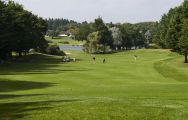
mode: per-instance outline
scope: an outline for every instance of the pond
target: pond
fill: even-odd
[[[61,50],[70,51],[82,51],[83,50],[83,46],[59,46]]]

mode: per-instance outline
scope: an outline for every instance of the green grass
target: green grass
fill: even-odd
[[[61,63],[61,57],[41,55],[43,54],[27,56],[23,62],[10,63],[5,65],[0,65],[0,119],[3,120],[82,120],[188,120],[188,65],[183,63],[183,57],[175,53],[163,50],[137,50],[135,51],[123,52],[114,54],[102,55],[96,55],[96,62],[92,62],[92,55],[83,53],[84,52],[71,51],[71,57],[75,57],[79,60],[74,63]],[[133,56],[136,54],[139,59],[135,61]],[[106,64],[102,63],[103,58],[106,58]]]
[[[83,45],[84,43],[84,41],[78,41],[73,39],[69,37],[60,38],[56,38],[52,39],[52,37],[46,37],[45,36],[46,40],[53,42],[49,44],[54,44],[64,46],[72,46]],[[67,44],[63,43],[65,42],[69,42]]]

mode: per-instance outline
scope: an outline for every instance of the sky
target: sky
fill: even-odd
[[[184,0],[12,0],[19,3],[23,5],[25,9],[26,9],[39,16],[45,18],[63,18],[73,20],[80,22],[87,21],[89,22],[100,16],[101,17],[102,17],[105,22],[122,23],[127,22],[131,23],[135,23],[149,21],[159,21],[161,17],[164,13],[167,13],[170,9],[171,8],[181,5],[182,1]]]

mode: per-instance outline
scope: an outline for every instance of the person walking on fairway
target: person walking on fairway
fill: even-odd
[[[103,63],[107,62],[106,61],[105,57],[103,60]]]
[[[93,58],[93,62],[95,62],[96,58],[94,56]]]
[[[134,55],[134,59],[137,60],[137,55]]]

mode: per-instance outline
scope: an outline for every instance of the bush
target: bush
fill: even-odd
[[[46,50],[47,54],[54,55],[64,56],[66,54],[62,51],[61,51],[58,45],[50,45]]]
[[[149,44],[147,48],[150,49],[161,49],[159,48],[161,47],[156,44]]]
[[[31,49],[30,48],[29,53],[33,54],[37,51],[35,49]]]
[[[59,42],[57,43],[67,44],[71,44],[67,41],[62,41],[64,42]]]
[[[53,43],[54,42],[50,40],[46,40],[48,44],[49,43]]]
[[[60,50],[59,50],[57,55],[61,56],[65,56],[66,55],[64,51]]]
[[[88,42],[84,44],[83,47],[83,51],[87,53],[96,54],[101,54],[112,53],[113,52],[110,47],[111,46],[106,46],[104,51],[104,46],[100,44],[97,44],[97,42]]]

